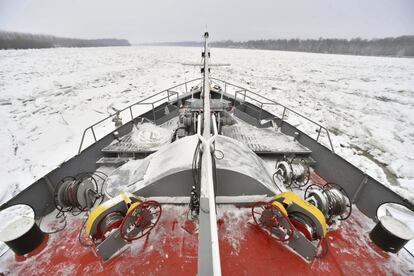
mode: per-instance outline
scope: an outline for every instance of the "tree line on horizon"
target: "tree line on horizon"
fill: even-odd
[[[32,49],[43,48],[66,47],[95,47],[118,46],[129,46],[131,45],[128,40],[124,39],[84,39],[68,38],[58,37],[50,35],[36,34],[15,32],[3,31],[0,30],[0,49]]]
[[[228,40],[211,42],[211,47],[224,48],[251,49],[276,50],[291,51],[319,53],[342,54],[358,55],[379,56],[414,57],[414,36],[402,36],[377,39],[364,39],[360,38],[348,39],[327,39],[323,38],[315,39],[268,39],[241,41]],[[203,42],[188,41],[183,42],[168,42],[145,44],[143,45],[176,46],[201,46]]]

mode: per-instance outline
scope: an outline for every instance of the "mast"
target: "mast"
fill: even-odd
[[[217,229],[216,206],[214,190],[213,170],[211,149],[217,134],[217,129],[215,116],[211,114],[210,103],[210,84],[209,75],[210,71],[209,66],[210,53],[208,47],[208,39],[209,35],[207,31],[204,34],[204,49],[202,54],[203,60],[202,68],[203,78],[203,87],[202,91],[204,116],[199,115],[198,120],[198,129],[197,134],[202,144],[200,191],[199,235],[198,248],[198,275],[221,275],[221,269]],[[201,136],[201,119],[203,122],[203,132]],[[212,135],[211,126],[213,126],[213,131],[214,135]]]
[[[202,55],[203,59],[203,65],[201,69],[203,76],[203,90],[202,88],[203,104],[204,115],[203,122],[203,137],[206,139],[210,138],[211,134],[211,129],[210,116],[211,112],[210,105],[210,87],[209,72],[210,74],[209,63],[210,53],[208,47],[208,39],[209,35],[207,31],[204,34],[204,47]]]

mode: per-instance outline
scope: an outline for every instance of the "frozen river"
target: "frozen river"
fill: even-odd
[[[30,50],[14,50],[0,51],[0,178],[0,202],[4,202],[66,160],[77,153],[83,129],[107,115],[108,107],[124,107],[154,92],[200,76],[198,68],[182,66],[181,62],[200,62],[200,48],[160,47],[119,47],[115,48],[65,48]],[[212,68],[212,75],[247,87],[294,109],[320,123],[330,130],[336,152],[355,165],[378,180],[414,202],[414,59],[352,56],[274,51],[227,49],[212,49],[212,62],[231,63],[230,67]],[[295,119],[290,114],[289,119],[295,125]]]

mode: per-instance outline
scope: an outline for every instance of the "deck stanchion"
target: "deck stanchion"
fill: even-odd
[[[130,113],[131,117],[131,120],[133,120],[133,114],[131,106],[129,106]]]
[[[97,140],[93,127],[91,127],[91,129],[95,142],[97,141]]]
[[[316,140],[318,142],[322,128],[322,126],[320,126],[318,132],[318,134]]]
[[[331,151],[334,153],[335,153],[334,150],[333,145],[331,140],[329,131],[325,128],[325,130],[327,134],[329,142],[331,147]]]
[[[154,103],[151,103],[152,107],[153,118],[153,122],[156,124],[155,114],[155,110]]]
[[[235,93],[233,106],[236,107],[237,100],[237,96],[238,92],[236,89]]]
[[[352,198],[351,202],[356,204],[356,202],[360,193],[363,188],[367,183],[368,182],[368,178],[366,174],[363,175],[365,175],[363,179],[359,185],[358,186],[353,196],[352,197]]]
[[[261,103],[261,105],[259,114],[259,118],[258,121],[259,119],[259,123],[260,125],[261,117],[262,117],[263,103]]]
[[[286,107],[284,107],[282,116],[281,121],[281,123],[283,123],[285,115],[286,109]]]
[[[86,132],[89,128],[88,128],[84,130],[81,141],[78,152],[78,154],[81,153],[82,148],[84,139]]]

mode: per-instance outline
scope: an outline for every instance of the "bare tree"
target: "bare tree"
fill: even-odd
[[[0,31],[0,49],[18,49],[41,48],[64,47],[94,47],[117,46],[130,46],[129,40],[123,39],[78,39],[57,37],[49,35],[23,33]]]

